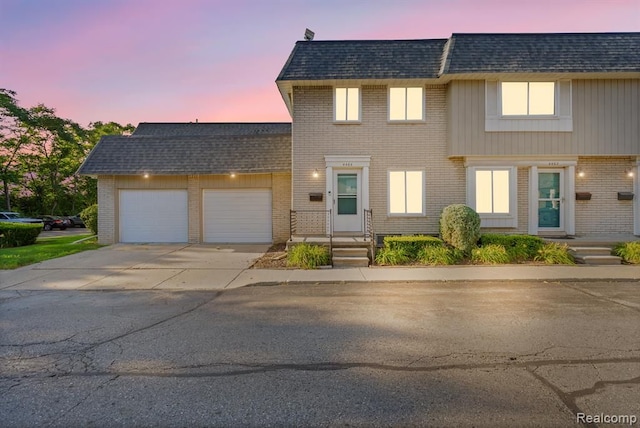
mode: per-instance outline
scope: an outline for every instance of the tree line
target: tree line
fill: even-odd
[[[91,122],[88,127],[83,127],[71,120],[61,118],[57,116],[54,109],[41,104],[28,108],[21,107],[14,91],[0,88],[0,180],[2,184],[0,191],[0,210],[17,211],[29,215],[72,215],[97,202],[97,184],[96,179],[75,174],[90,151],[103,135],[115,135],[132,133],[135,128],[132,124],[122,125],[115,122]]]

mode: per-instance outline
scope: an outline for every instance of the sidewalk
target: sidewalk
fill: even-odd
[[[502,265],[496,266],[402,267],[343,268],[311,270],[284,270],[250,269],[245,270],[224,288],[235,288],[255,284],[272,284],[292,282],[392,282],[449,281],[500,280],[537,280],[544,281],[567,280],[640,280],[640,266],[622,265],[603,266],[585,265],[550,265],[546,266],[536,265]]]
[[[568,280],[636,280],[640,287],[640,265],[611,265],[607,266],[577,265],[570,266],[548,265],[453,266],[439,267],[384,267],[296,270],[250,269],[251,264],[266,251],[267,246],[229,246],[217,247],[201,245],[122,245],[118,244],[93,251],[89,251],[51,260],[17,269],[0,271],[0,290],[224,290],[258,284],[267,285],[306,282],[310,283],[325,282],[343,283],[350,282],[420,282],[424,281],[525,280],[547,281]]]

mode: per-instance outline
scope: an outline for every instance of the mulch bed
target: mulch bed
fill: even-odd
[[[255,261],[251,268],[254,269],[287,269],[286,244],[282,243],[283,244],[278,244],[272,245],[266,253],[261,257]]]

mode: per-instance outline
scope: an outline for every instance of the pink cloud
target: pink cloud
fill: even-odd
[[[68,0],[53,20],[43,10],[35,21],[32,11],[24,12],[10,43],[0,43],[0,84],[16,91],[23,107],[42,102],[57,109],[59,115],[81,122],[114,120],[122,123],[142,121],[220,120],[237,121],[290,120],[274,81],[296,41],[301,39],[305,26],[316,31],[317,39],[445,38],[454,32],[631,31],[640,31],[640,3],[636,0],[547,0],[527,1],[505,0],[435,0],[431,1],[405,0],[394,2],[371,1],[363,14],[362,3],[327,0],[320,2],[279,1],[275,2],[240,0],[229,2],[202,0],[93,0],[89,2]],[[0,14],[0,34],[4,22]]]

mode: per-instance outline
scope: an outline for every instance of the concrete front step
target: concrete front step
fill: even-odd
[[[333,268],[340,267],[369,267],[369,258],[365,256],[366,257],[352,257],[346,256],[348,257],[333,256]]]
[[[600,255],[607,256],[611,254],[611,247],[595,246],[573,246],[568,249],[572,254],[583,255]]]
[[[604,265],[614,265],[621,264],[621,257],[611,255],[611,248],[602,246],[574,246],[569,249],[570,253],[574,258],[577,263],[581,264]]]
[[[333,247],[333,257],[368,257],[368,248],[364,247]]]
[[[581,264],[604,265],[621,265],[621,258],[617,256],[613,256],[609,255],[608,256],[598,255],[575,255],[574,258],[576,262]]]

